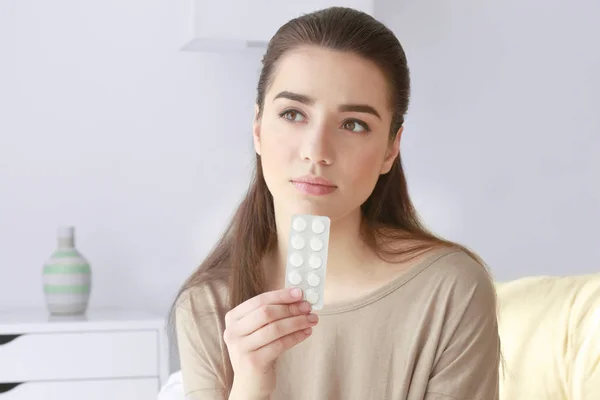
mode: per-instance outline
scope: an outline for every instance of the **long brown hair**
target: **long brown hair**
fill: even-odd
[[[373,62],[381,69],[389,84],[389,101],[394,112],[389,133],[389,140],[393,141],[404,120],[409,105],[410,87],[409,70],[404,50],[393,32],[368,14],[344,7],[332,7],[295,18],[281,27],[272,38],[262,61],[263,66],[258,83],[256,101],[261,116],[266,92],[272,82],[278,61],[286,52],[299,46],[314,45],[329,49],[354,53]],[[245,301],[265,291],[265,279],[261,263],[264,256],[276,246],[277,239],[273,200],[264,179],[260,156],[256,155],[254,171],[247,194],[243,199],[226,230],[202,264],[186,281],[178,293],[178,297],[187,290],[215,279],[227,282],[229,307],[233,308]],[[453,247],[461,249],[483,264],[479,257],[463,246],[438,237],[426,229],[420,220],[409,196],[406,180],[400,156],[397,156],[389,173],[380,176],[372,193],[361,207],[362,215],[361,233],[365,242],[383,259],[395,262],[406,262],[434,247]]]

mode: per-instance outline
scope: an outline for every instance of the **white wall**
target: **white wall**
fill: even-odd
[[[251,150],[250,131],[259,57],[180,53],[175,5],[167,1],[139,0],[94,2],[5,0],[0,6],[0,307],[42,307],[41,266],[54,249],[57,224],[69,223],[77,226],[79,249],[91,260],[94,273],[93,306],[137,306],[165,313],[176,289],[212,246],[246,186]],[[378,1],[378,14],[396,31],[407,50],[415,87],[402,149],[416,203],[432,228],[475,249],[488,261],[499,280],[532,274],[588,272],[600,270],[600,127],[599,26],[594,25],[600,10],[596,1],[530,1],[525,9],[517,0],[500,2],[448,1]]]
[[[593,0],[560,1],[556,0],[509,0],[493,2],[420,0],[416,1],[380,1],[376,11],[396,33],[404,45],[412,72],[414,94],[408,117],[402,150],[415,200],[429,225],[447,236],[471,246],[486,259],[498,279],[509,279],[530,274],[559,274],[600,272],[600,84],[600,2]]]
[[[0,2],[0,273],[0,307],[44,307],[41,280],[42,265],[55,248],[55,231],[58,224],[74,224],[77,228],[77,245],[93,266],[92,307],[128,306],[145,307],[165,314],[176,290],[212,245],[246,187],[251,150],[251,130],[255,83],[259,70],[259,57],[181,53],[175,6],[170,2],[157,0],[99,1],[95,2],[10,0]]]

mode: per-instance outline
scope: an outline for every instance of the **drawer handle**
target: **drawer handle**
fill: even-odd
[[[8,343],[14,340],[20,336],[21,336],[20,334],[17,334],[13,335],[0,335],[0,346]]]
[[[16,387],[24,383],[25,382],[17,382],[13,383],[1,383],[0,386],[0,394],[3,393],[9,392],[10,391]]]

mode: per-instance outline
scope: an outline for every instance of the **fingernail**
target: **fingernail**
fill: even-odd
[[[306,312],[310,311],[311,307],[310,307],[309,303],[304,302],[299,305],[299,307],[298,307],[301,312]]]
[[[310,314],[307,316],[307,320],[312,323],[317,322],[318,320],[318,318],[316,314]]]
[[[301,289],[297,288],[295,288],[291,290],[291,294],[293,298],[294,297],[298,298],[302,296],[302,292]]]

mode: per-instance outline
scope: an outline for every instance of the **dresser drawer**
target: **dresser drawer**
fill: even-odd
[[[62,333],[37,333],[20,335],[15,338],[4,336],[0,346],[0,383],[9,382],[25,382],[46,380],[93,379],[111,378],[152,377],[158,376],[157,331],[118,331]]]
[[[106,380],[84,381],[62,382],[29,382],[17,385],[0,384],[0,400],[112,400],[155,400],[158,392],[158,380],[150,378],[140,379],[126,379]]]

